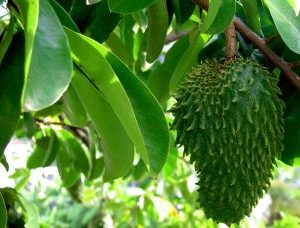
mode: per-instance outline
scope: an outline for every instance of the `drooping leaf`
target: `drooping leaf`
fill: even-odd
[[[300,34],[300,17],[296,15],[293,9],[290,4],[286,1],[276,0],[264,0],[267,4],[277,29],[280,34],[280,35],[285,43],[290,49],[298,54],[300,54],[300,44],[299,40]]]
[[[67,27],[73,30],[74,31],[79,32],[79,29],[75,23],[72,19],[70,15],[65,11],[65,9],[54,0],[48,0],[51,5],[52,6],[62,25]]]
[[[242,0],[243,8],[246,15],[247,21],[247,23],[252,30],[258,34],[261,34],[261,28],[259,10],[257,0]]]
[[[64,107],[65,114],[67,118],[73,126],[82,127],[86,125],[88,120],[86,112],[83,107],[75,90],[72,85],[71,83],[63,97]]]
[[[190,39],[190,44],[189,46],[181,57],[174,69],[170,82],[170,93],[172,94],[176,89],[179,84],[184,78],[186,75],[191,69],[191,68],[197,64],[199,50],[200,51],[206,43],[211,37],[211,35],[203,34],[199,35],[199,31],[195,31],[191,34]]]
[[[147,49],[145,50],[147,51],[146,60],[149,62],[153,62],[160,54],[164,46],[167,32],[169,24],[168,22],[169,20],[168,12],[166,4],[166,0],[157,0],[155,3],[150,6],[147,10],[148,24],[147,28],[145,32],[146,36]]]
[[[56,162],[57,168],[62,181],[63,186],[67,188],[71,187],[72,186],[79,180],[80,176],[80,172],[77,171],[74,166],[73,162],[70,157],[64,144],[61,140],[60,142],[60,146],[58,152],[57,151]]]
[[[6,227],[7,221],[7,213],[6,209],[5,202],[1,193],[0,191],[0,227]]]
[[[53,130],[50,130],[49,135],[37,139],[35,147],[32,153],[29,157],[27,161],[27,167],[30,169],[34,169],[40,167],[45,167],[50,165],[54,160],[56,156],[57,152],[59,148],[59,143],[56,135]]]
[[[236,4],[236,0],[211,0],[207,15],[203,23],[200,28],[201,32],[213,35],[224,31],[228,26],[234,17]]]
[[[188,19],[194,11],[195,5],[192,1],[188,0],[171,0],[172,6],[172,7],[174,10],[176,18],[176,21],[181,24],[188,20]]]
[[[118,23],[121,18],[121,15],[117,13],[110,12],[108,5],[107,0],[102,0],[102,1],[95,5],[95,9],[94,9],[89,17],[89,19],[87,24],[84,30],[84,34],[97,41],[101,43],[105,41],[116,27]]]
[[[150,172],[154,175],[157,175],[163,166],[167,156],[169,148],[169,136],[168,127],[162,110],[158,103],[147,87],[120,61],[117,57],[102,46],[99,48],[107,60],[111,65],[113,69],[123,86],[129,98],[134,111],[134,113],[141,131],[149,159]]]
[[[67,12],[69,12],[74,2],[74,0],[54,0]]]
[[[108,0],[109,7],[112,12],[125,13],[131,13],[139,11],[145,8],[156,1],[157,0],[129,0],[131,1],[125,0]]]
[[[24,87],[22,97],[22,108],[26,111],[34,111],[42,109],[55,103],[63,94],[71,80],[72,66],[72,62],[66,35],[65,34],[58,18],[50,4],[46,0],[32,1],[14,0],[20,11],[23,24],[25,28],[26,51],[25,72],[25,76]]]
[[[132,105],[128,96],[119,79],[101,52],[102,45],[87,37],[74,32],[66,28],[66,32],[68,36],[72,52],[72,56],[74,61],[102,94],[109,103],[124,127],[126,132],[134,144],[137,150],[146,164],[149,164],[149,160],[144,140],[136,118],[134,112]]]
[[[104,164],[104,175],[103,177],[104,181],[110,181],[127,174],[132,167],[134,152],[134,147],[123,126],[110,105],[102,94],[82,73],[77,70],[75,70],[73,75],[72,84],[78,94],[79,98],[99,136],[103,150]]]
[[[63,129],[56,132],[61,142],[62,146],[64,146],[67,154],[69,158],[74,165],[74,168],[78,171],[82,172],[83,173],[87,176],[89,175],[91,167],[91,160],[90,155],[86,149],[85,149],[74,135],[68,131]]]
[[[147,85],[148,87],[155,96],[157,100],[158,100],[162,107],[165,107],[166,105],[167,100],[170,96],[169,91],[169,86],[171,77],[175,69],[175,67],[183,54],[188,47],[189,45],[189,41],[188,37],[184,37],[176,42],[168,52],[165,57],[164,62],[153,71],[151,73],[148,80]]]
[[[92,164],[92,168],[91,173],[89,177],[89,180],[93,180],[99,177],[101,177],[99,176],[103,173],[104,167],[104,158],[102,157],[95,159]]]
[[[24,52],[25,44],[24,37],[23,33],[17,33],[14,37],[12,42],[4,58],[0,68],[0,130],[0,159],[2,156],[2,154],[5,148],[13,134],[17,126],[19,117],[21,112],[21,105],[20,103],[23,84],[24,76]]]

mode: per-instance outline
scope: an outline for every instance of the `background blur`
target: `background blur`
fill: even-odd
[[[118,179],[112,183],[105,183],[99,178],[89,183],[78,183],[77,188],[67,190],[63,187],[56,167],[38,168],[31,171],[20,167],[26,167],[26,161],[32,150],[30,140],[14,139],[7,148],[5,153],[11,169],[7,172],[1,165],[0,172],[6,175],[1,178],[0,187],[16,187],[29,202],[38,206],[39,216],[43,227],[111,227],[227,227],[222,224],[217,225],[206,219],[197,202],[197,188],[195,184],[197,180],[193,167],[188,162],[188,158],[183,158],[182,153],[174,147],[171,151],[162,172],[155,180],[150,177],[142,164],[136,158],[136,165],[127,177]],[[284,227],[292,228],[300,227],[300,168],[293,168],[280,163],[275,173],[271,188],[260,201],[250,216],[243,220],[240,227]]]

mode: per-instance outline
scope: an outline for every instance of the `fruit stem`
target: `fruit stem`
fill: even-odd
[[[235,58],[236,57],[237,49],[237,45],[236,34],[235,27],[233,22],[231,22],[228,28],[227,28],[225,32],[226,42],[226,46],[225,53],[227,61],[229,61]]]

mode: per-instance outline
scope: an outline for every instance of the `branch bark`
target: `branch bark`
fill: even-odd
[[[226,42],[226,47],[225,51],[226,55],[226,59],[230,61],[236,57],[237,49],[237,43],[236,36],[235,27],[233,22],[231,22],[228,28],[227,28],[225,32]]]
[[[242,21],[237,17],[234,17],[233,21],[235,28],[241,35],[249,40],[257,49],[261,51],[264,56],[269,59],[272,63],[282,70],[283,75],[285,75],[293,84],[296,88],[300,89],[300,79],[298,75],[292,70],[289,64],[281,58],[274,52],[268,47],[264,39],[263,39],[254,32]],[[208,10],[209,4],[207,0],[193,0],[195,4],[199,6],[201,8],[207,11]]]

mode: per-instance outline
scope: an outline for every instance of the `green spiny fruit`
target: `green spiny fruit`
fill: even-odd
[[[207,216],[217,222],[222,222],[228,224],[237,223],[245,216],[250,214],[252,207],[256,205],[258,200],[269,187],[276,156],[279,156],[283,148],[283,111],[284,105],[277,95],[281,92],[277,86],[277,80],[265,68],[250,60],[237,59],[223,64],[213,60],[206,61],[194,69],[187,77],[180,87],[176,96],[177,102],[171,110],[175,117],[173,126],[177,131],[177,144],[184,146],[184,153],[190,155],[191,162],[195,162],[195,167],[199,180],[199,201]]]

